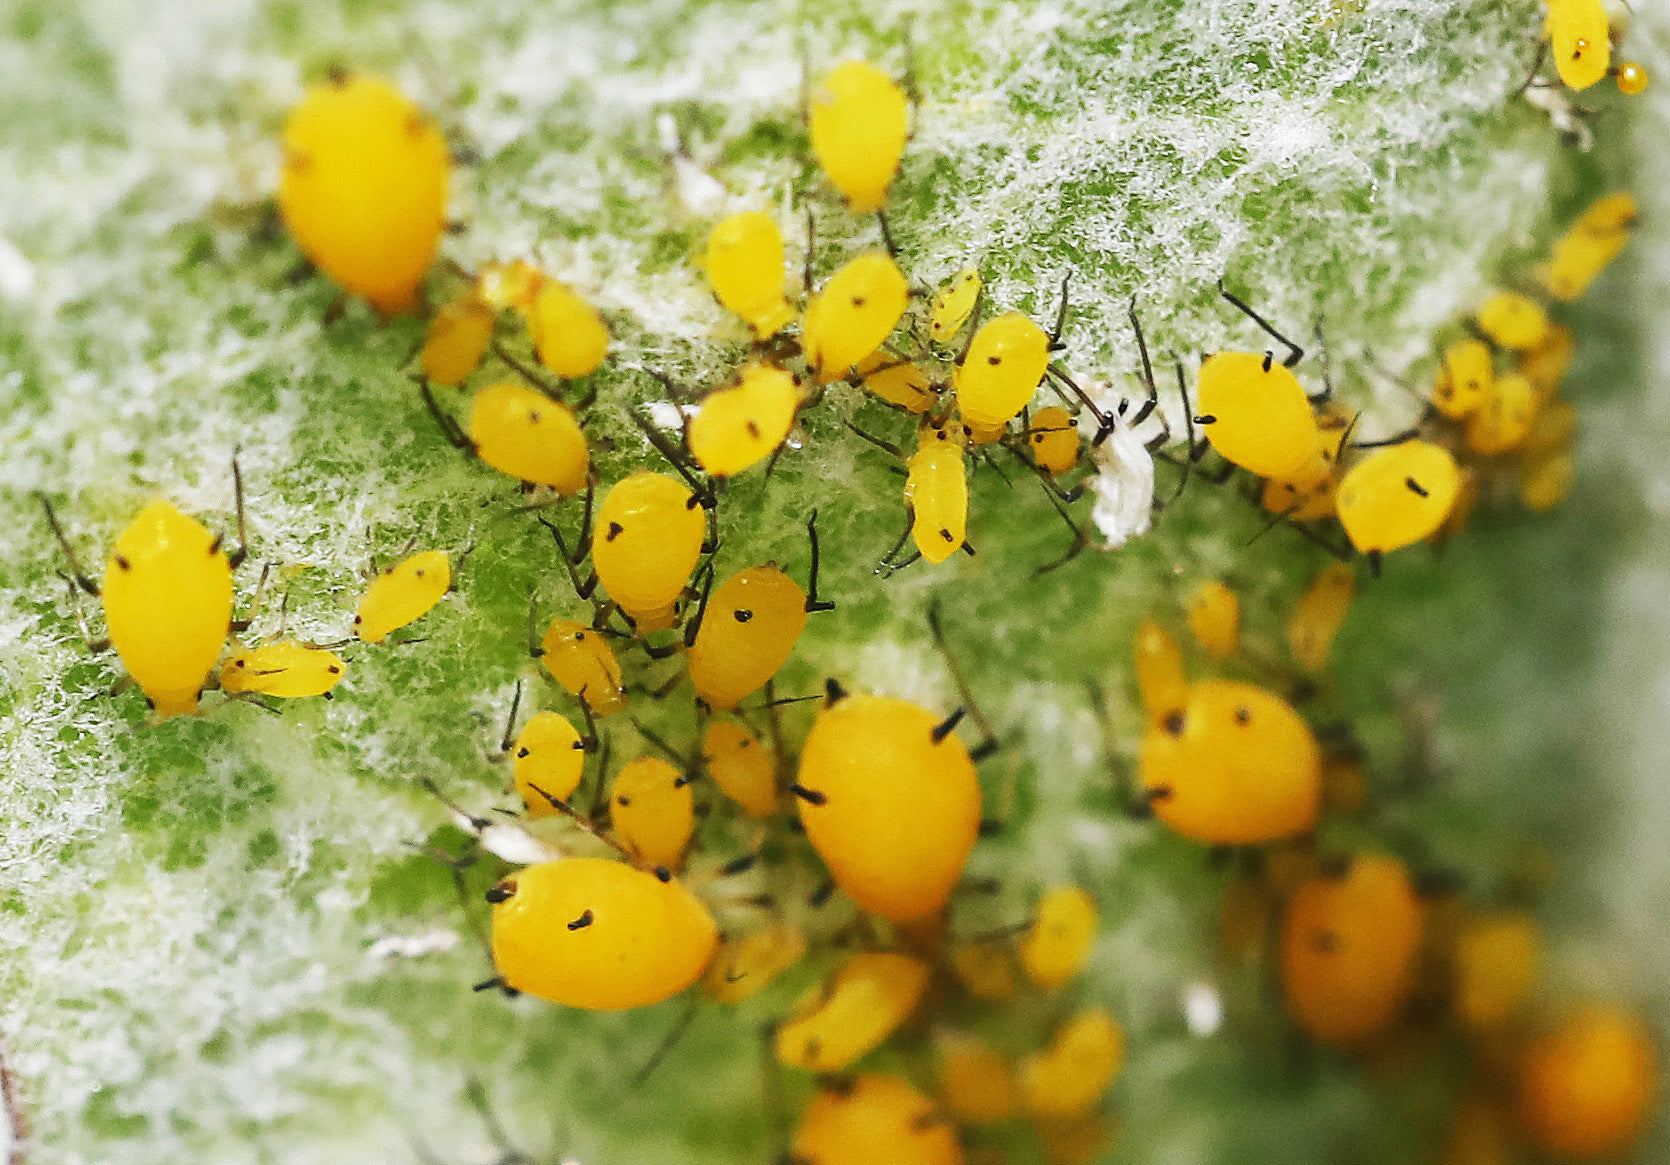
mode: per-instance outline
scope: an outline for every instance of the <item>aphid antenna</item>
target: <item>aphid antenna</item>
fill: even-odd
[[[959,368],[964,364],[971,348],[979,328],[979,322],[984,304],[985,292],[985,286],[983,281],[977,292],[975,302],[971,309],[967,325],[967,337],[962,349],[954,359],[954,365]]]
[[[887,570],[887,577],[909,563],[895,564],[894,558],[903,548],[910,536],[915,523],[914,505],[907,501],[905,505],[906,517],[904,529],[896,541],[880,559],[873,573],[879,575]]]
[[[1105,427],[1111,432],[1111,426],[1115,423],[1114,414],[1104,413],[1089,397],[1073,378],[1057,364],[1051,362],[1046,368],[1046,378],[1054,378],[1055,382],[1067,389],[1083,408],[1090,412],[1097,422],[1099,435]]]
[[[243,619],[231,620],[230,629],[235,634],[247,631],[253,624],[258,616],[270,570],[273,564],[269,561],[264,561],[254,592],[251,598],[249,612]],[[282,637],[287,616],[288,594],[287,589],[281,601],[279,625],[274,637]]]
[[[228,556],[231,567],[236,570],[248,556],[248,540],[245,510],[243,480],[239,460],[240,448],[235,446],[231,459],[235,507],[239,540],[238,549]],[[220,548],[220,538],[218,535],[211,549],[211,553]]]
[[[889,221],[885,211],[876,211],[876,217],[883,242],[889,257],[893,259],[896,264],[899,260],[899,250],[890,228]]]
[[[631,722],[644,740],[671,762],[684,771],[687,776],[693,775],[691,758],[679,752],[664,738],[634,717]]]
[[[1403,430],[1387,437],[1370,441],[1359,441],[1351,443],[1349,447],[1353,449],[1372,449],[1392,446],[1406,443],[1419,437],[1421,431],[1419,426],[1414,426]]]
[[[36,495],[42,504],[46,517],[70,567],[68,578],[72,581],[72,590],[77,586],[88,595],[98,597],[101,593],[100,587],[82,568],[60,524],[53,507],[44,492],[36,491]]]
[[[644,412],[641,406],[633,405],[628,410],[628,414],[647,440],[669,463],[690,488],[698,504],[711,511],[715,506],[717,501],[713,483],[700,481],[692,471],[682,451],[675,446]]]
[[[803,285],[805,297],[809,300],[813,294],[814,278],[813,273],[816,236],[815,215],[809,201],[805,208],[807,228],[807,240],[803,263]],[[802,112],[809,108],[806,89],[806,62],[802,56]]]
[[[1524,80],[1514,91],[1516,95],[1522,95],[1532,87],[1538,80],[1538,74],[1546,58],[1547,42],[1539,36],[1536,43],[1536,48],[1531,65]]]
[[[1086,692],[1091,713],[1096,722],[1115,797],[1123,804],[1130,804],[1136,794],[1129,766],[1119,761],[1117,748],[1118,734],[1108,713],[1108,701],[1106,691],[1097,679],[1090,677],[1085,680]]]
[[[1126,419],[1127,426],[1134,429],[1145,422],[1158,406],[1158,391],[1149,352],[1136,309],[1136,301],[1134,295],[1128,305],[1128,315],[1139,350],[1142,380],[1148,391],[1147,397],[1134,416]],[[1100,444],[1107,435],[1100,429],[1092,444]],[[1125,402],[1122,401],[1119,412],[1123,414]]]
[[[1033,572],[1033,577],[1040,578],[1059,569],[1075,559],[1089,546],[1089,532],[1094,520],[1090,517],[1075,523],[1062,504],[1051,495],[1046,494],[1052,504],[1067,523],[1074,536],[1073,541],[1066,552],[1057,558],[1036,568]]]
[[[60,571],[58,575],[67,584],[69,603],[81,635],[90,653],[98,654],[110,649],[111,643],[108,637],[97,638],[93,636],[87,623],[85,614],[80,601],[81,596],[75,579],[68,573]]]
[[[701,1001],[700,992],[688,992],[688,998],[683,1009],[664,1038],[649,1058],[630,1078],[629,1087],[635,1090],[643,1085],[682,1039],[696,1017]]]
[[[941,620],[939,605],[937,599],[928,606],[927,620],[931,634],[940,652],[946,661],[948,670],[962,702],[962,707],[980,730],[983,738],[970,752],[972,757],[976,753],[988,756],[998,748],[997,734],[972,694],[964,672],[950,648]],[[954,722],[962,716],[960,710],[947,721],[954,727]]]
[[[874,446],[892,455],[901,461],[907,460],[906,455],[901,447],[886,440],[872,435],[849,420],[843,423],[857,435]]]
[[[1060,294],[1060,303],[1056,319],[1049,337],[1048,349],[1051,353],[1065,349],[1061,339],[1067,317],[1069,304],[1068,290],[1070,281],[1070,272],[1062,276]]]
[[[1303,358],[1304,350],[1277,330],[1245,301],[1229,291],[1220,276],[1217,284],[1220,295],[1255,323],[1267,334],[1288,349],[1288,355],[1283,361],[1284,367],[1291,368]]]
[[[572,821],[583,831],[610,848],[635,868],[647,870],[652,869],[619,841],[595,825],[591,820],[574,809],[570,803],[547,792],[538,786],[530,784],[529,788],[543,798],[552,808]]]
[[[491,342],[491,349],[498,358],[523,378],[532,388],[554,401],[562,402],[564,394],[560,386],[552,383],[530,365],[510,352],[508,347],[496,336]]]
[[[1320,394],[1307,394],[1307,398],[1313,406],[1325,403],[1333,398],[1334,390],[1330,353],[1324,334],[1324,318],[1319,310],[1314,322],[1314,332],[1324,388]]]

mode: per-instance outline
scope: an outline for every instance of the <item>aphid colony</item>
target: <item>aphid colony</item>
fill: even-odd
[[[771,1070],[808,1074],[811,1095],[783,1150],[795,1163],[958,1163],[989,1127],[1032,1129],[1053,1161],[1089,1160],[1112,1142],[1102,1105],[1126,1054],[1120,1025],[1080,975],[1094,949],[1100,912],[1090,893],[1069,883],[1036,888],[1028,917],[998,932],[967,933],[968,861],[991,821],[976,766],[997,747],[948,650],[946,660],[966,704],[950,713],[829,683],[804,738],[791,742],[774,684],[820,601],[817,515],[807,514],[806,584],[774,562],[717,578],[718,509],[727,479],[772,470],[804,412],[845,381],[910,419],[913,446],[857,431],[900,463],[905,529],[877,572],[971,553],[968,474],[1000,453],[1028,467],[1075,535],[1062,563],[1085,548],[1092,522],[1111,546],[1146,531],[1155,508],[1155,459],[1173,465],[1178,497],[1206,456],[1249,475],[1268,514],[1329,543],[1329,522],[1377,569],[1381,555],[1456,532],[1476,497],[1511,479],[1530,509],[1553,507],[1571,486],[1571,408],[1556,397],[1574,342],[1548,309],[1579,297],[1629,238],[1634,202],[1614,194],[1585,211],[1536,272],[1542,293],[1496,293],[1441,353],[1427,412],[1408,433],[1368,442],[1329,391],[1309,393],[1293,370],[1304,353],[1234,294],[1224,297],[1285,351],[1209,354],[1193,379],[1175,368],[1188,432],[1177,452],[1156,414],[1159,390],[1134,304],[1129,317],[1142,393],[1119,401],[1059,364],[1069,287],[1048,329],[1016,310],[989,314],[980,271],[970,266],[928,295],[901,270],[884,214],[913,115],[907,89],[875,66],[848,61],[810,87],[805,114],[813,156],[850,213],[876,216],[882,243],[791,295],[783,234],[770,214],[747,209],[715,224],[697,261],[716,300],[746,326],[753,344],[732,378],[679,409],[681,432],[636,409],[631,418],[671,472],[641,469],[603,487],[584,426],[611,343],[606,320],[576,289],[521,260],[485,264],[429,320],[413,379],[443,436],[466,455],[526,486],[536,503],[584,495],[578,533],[536,511],[585,614],[530,623],[530,654],[574,703],[574,715],[540,708],[518,728],[520,686],[503,742],[520,811],[501,820],[454,813],[506,870],[489,891],[491,986],[589,1010],[639,1009],[685,994],[705,1007],[736,1006],[802,965],[824,968],[818,983],[771,1027]],[[1538,936],[1529,915],[1443,902],[1390,853],[1324,851],[1318,829],[1362,810],[1367,784],[1358,755],[1310,726],[1302,694],[1326,669],[1359,580],[1346,563],[1321,570],[1294,606],[1282,665],[1245,658],[1235,589],[1210,581],[1190,599],[1185,620],[1201,656],[1246,678],[1190,675],[1180,642],[1156,619],[1139,629],[1133,667],[1142,714],[1131,809],[1237,863],[1224,903],[1224,950],[1240,959],[1270,943],[1288,1014],[1316,1042],[1358,1049],[1400,1027],[1433,964],[1458,1030],[1516,1042],[1510,1072],[1479,1071],[1478,1104],[1457,1114],[1457,1139],[1497,1125],[1550,1152],[1592,1156],[1632,1140],[1653,1098],[1657,1054],[1635,1018],[1603,1007],[1525,1035]],[[325,274],[387,315],[416,308],[443,227],[449,160],[439,132],[401,94],[373,77],[338,75],[311,91],[285,127],[280,210],[298,245]],[[329,694],[348,666],[329,643],[233,641],[233,555],[196,520],[156,501],[119,536],[101,587],[81,572],[61,530],[76,585],[102,598],[111,643],[160,719],[196,711],[203,690],[280,699]],[[452,586],[453,558],[436,550],[410,556],[372,581],[353,621],[357,640],[379,644],[432,609]],[[1596,43],[1578,0],[1561,0],[1548,23],[1561,75]],[[660,693],[639,694],[621,663],[627,652],[682,661]],[[695,715],[689,738],[670,745],[631,714],[680,706]],[[492,359],[506,370],[476,387],[462,421],[435,390],[465,388]],[[609,750],[628,731],[644,747],[610,774]],[[967,714],[986,739],[971,750],[957,732]],[[885,1044],[895,1050],[884,1073],[864,1058]],[[1637,84],[1638,66],[1618,67],[1620,88]],[[1068,509],[1089,492],[1088,521]]]

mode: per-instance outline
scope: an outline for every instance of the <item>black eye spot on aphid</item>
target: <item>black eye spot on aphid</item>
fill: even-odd
[[[414,577],[419,578],[424,577],[426,572],[423,568],[417,568],[414,572]]]
[[[854,296],[851,301],[852,305],[855,309],[860,309],[864,307],[867,301],[865,297],[859,296]]]
[[[1326,955],[1334,953],[1339,949],[1339,940],[1337,935],[1330,931],[1324,930],[1319,930],[1312,935],[1312,945],[1316,953]]]
[[[733,618],[740,624],[744,624],[748,622],[752,619],[754,614],[751,610],[743,609],[738,609],[733,612]]]
[[[623,807],[629,807],[631,803],[629,796],[624,794],[616,796],[616,804],[617,804]]]
[[[355,626],[361,625],[363,622],[363,617],[357,614],[354,618],[353,622]]]
[[[539,424],[542,419],[542,413],[538,410],[530,410],[529,415],[529,423],[535,425]]]
[[[1235,708],[1234,717],[1235,723],[1239,726],[1245,726],[1251,723],[1251,713],[1249,709],[1243,706]]]
[[[123,556],[118,554],[114,557],[114,561],[120,570],[126,572],[131,570],[131,563]]]
[[[1406,477],[1405,482],[1406,487],[1412,492],[1423,499],[1430,497],[1429,491],[1423,487],[1412,477]]]
[[[489,903],[498,904],[510,900],[517,892],[517,882],[513,879],[507,879],[486,890],[484,897]]]
[[[328,665],[327,670],[330,675],[337,675],[341,673],[341,668],[335,665]]]
[[[624,532],[624,528],[620,523],[612,521],[609,525],[605,538],[606,541],[611,542],[622,533]]]
[[[527,757],[530,753],[530,750],[526,747],[522,747],[517,750],[516,755],[518,759]]]
[[[753,439],[758,440],[762,435],[761,429],[758,423],[754,419],[749,419],[746,423],[745,428],[748,433]]]
[[[1184,713],[1180,710],[1174,710],[1166,715],[1161,723],[1165,732],[1173,736],[1180,736],[1184,730],[1186,724]]]
[[[988,356],[988,364],[992,366],[999,366],[1002,362],[1002,357],[997,355]]]

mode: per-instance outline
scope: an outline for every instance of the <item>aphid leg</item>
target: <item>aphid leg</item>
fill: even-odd
[[[1060,302],[1057,317],[1049,337],[1049,351],[1053,353],[1064,349],[1061,339],[1068,311],[1068,290],[1071,273],[1064,275],[1061,283]]]
[[[88,595],[98,597],[101,593],[99,585],[83,570],[70,545],[50,502],[44,493],[37,491],[37,496],[41,503],[50,526],[57,539],[70,567],[69,577],[72,581],[72,591],[76,585]]]
[[[1041,577],[1063,567],[1076,558],[1089,546],[1090,539],[1089,534],[1094,520],[1089,518],[1077,524],[1070,524],[1075,538],[1067,551],[1057,558],[1036,568],[1033,573],[1034,577]]]
[[[1108,702],[1106,694],[1099,681],[1093,678],[1086,680],[1086,689],[1092,714],[1096,721],[1113,791],[1119,803],[1127,805],[1131,804],[1135,796],[1134,782],[1128,765],[1119,763],[1116,745],[1118,734],[1108,713]]]
[[[243,481],[238,456],[238,450],[235,449],[231,461],[239,541],[238,549],[228,556],[230,566],[235,570],[247,558],[248,550],[247,528],[245,514]],[[218,536],[213,549],[220,547]]]
[[[1516,95],[1523,94],[1533,86],[1538,80],[1537,76],[1546,57],[1548,43],[1539,35],[1537,39],[1536,51],[1533,58],[1532,64],[1526,75],[1525,79],[1515,90]]]
[[[1140,355],[1142,379],[1148,390],[1148,395],[1136,414],[1127,419],[1127,424],[1134,429],[1148,419],[1158,406],[1158,391],[1149,353],[1137,314],[1134,296],[1128,307],[1128,317],[1133,329]],[[1105,440],[1105,434],[1099,431],[1095,443]]]
[[[1354,449],[1370,449],[1403,444],[1420,436],[1420,426],[1415,426],[1394,434],[1388,437],[1372,441],[1360,441],[1351,443],[1350,447]]]
[[[985,290],[984,283],[977,291],[975,302],[970,312],[967,328],[967,337],[962,349],[954,360],[955,365],[960,368],[965,362],[979,327],[979,321],[983,306]]]
[[[588,701],[582,700],[578,701],[585,724],[585,732],[577,742],[583,751],[590,752],[596,752],[599,748],[599,735],[595,716]]]
[[[906,542],[910,537],[915,525],[914,507],[907,500],[906,505],[906,520],[904,529],[898,539],[880,559],[873,573],[879,575],[887,570],[889,576],[894,571],[901,568],[903,564],[895,564],[894,558],[903,548]]]
[[[578,570],[578,559],[571,553],[559,528],[554,522],[541,515],[536,515],[536,520],[551,532],[559,552],[559,557],[568,573],[577,596],[584,601],[590,599],[597,585],[597,577],[594,571],[586,578],[582,579]]]
[[[803,285],[805,297],[809,300],[814,292],[813,268],[816,237],[814,213],[809,203],[806,208],[807,234],[807,241],[803,265]],[[806,84],[805,63],[803,58],[802,69],[803,110],[808,108],[805,99],[805,88]]]
[[[947,668],[962,701],[962,706],[979,729],[983,738],[969,753],[977,761],[995,753],[999,746],[996,733],[975,699],[968,685],[966,676],[950,647],[941,621],[939,605],[936,601],[930,604],[927,614],[929,629],[940,652],[946,660]],[[947,722],[952,726],[962,716],[960,709]],[[936,728],[936,742],[943,734]]]
[[[1320,394],[1307,394],[1307,398],[1313,406],[1329,401],[1332,397],[1334,389],[1331,373],[1331,361],[1324,335],[1323,318],[1319,312],[1314,323],[1314,335],[1316,340],[1324,388]]]
[[[702,997],[699,992],[689,992],[688,1001],[666,1036],[646,1062],[631,1077],[629,1087],[635,1089],[642,1086],[661,1063],[680,1041],[690,1027],[698,1012]]]
[[[58,572],[67,585],[70,606],[83,639],[89,652],[94,653],[102,653],[110,648],[111,643],[108,637],[95,639],[90,632],[80,601],[80,594],[77,589],[76,581],[68,573]]]
[[[790,756],[786,738],[783,728],[779,703],[775,694],[774,677],[766,682],[763,693],[766,699],[767,725],[773,753],[775,782],[780,789],[783,775],[790,771]]]
[[[524,361],[513,355],[496,336],[491,343],[491,349],[498,358],[516,372],[532,387],[542,394],[555,401],[561,401],[563,393],[560,386],[552,384],[540,373]]]
[[[1067,389],[1078,402],[1079,406],[1089,411],[1096,421],[1098,435],[1109,432],[1115,421],[1114,415],[1104,413],[1065,370],[1052,363],[1046,369],[1046,378],[1053,377],[1055,382]],[[1106,439],[1104,435],[1091,443],[1097,444]]]
[[[814,509],[807,523],[807,530],[810,546],[810,562],[808,574],[808,596],[803,607],[807,613],[814,613],[834,610],[836,605],[833,601],[818,599],[818,585],[820,558],[819,540],[816,527],[817,511]]]
[[[500,742],[498,751],[499,759],[509,752],[515,738],[515,731],[517,716],[523,693],[523,682],[518,678],[515,688],[503,735]]]
[[[530,788],[547,802],[553,809],[567,817],[586,833],[608,846],[634,867],[646,870],[650,868],[624,845],[594,824],[591,819],[580,813],[568,802],[554,796],[537,786],[530,784]]]
[[[246,631],[258,617],[272,562],[264,562],[251,601],[248,615],[242,619],[234,619],[230,625],[230,629],[237,634]],[[287,614],[288,593],[287,590],[281,603],[280,623],[277,635],[281,637]]]
[[[668,439],[639,406],[632,406],[627,413],[649,442],[669,463],[689,487],[697,500],[704,508],[711,509],[716,503],[713,486],[697,479],[683,452]]]
[[[876,211],[876,217],[885,248],[890,256],[896,263],[899,259],[899,252],[891,231],[885,211]]]
[[[713,559],[709,558],[703,573],[706,578],[701,587],[699,603],[695,614],[686,626],[684,633],[684,644],[686,648],[692,647],[695,643],[704,619],[716,571],[713,567]]]
[[[442,409],[436,400],[426,378],[418,377],[417,383],[424,402],[445,439],[456,448],[472,457],[477,455],[477,444],[466,434],[456,419]]]
[[[677,751],[666,739],[647,727],[634,717],[632,723],[644,740],[677,767],[689,774],[690,758]]]
[[[1245,301],[1228,291],[1220,277],[1218,281],[1218,288],[1222,297],[1234,306],[1278,342],[1288,349],[1288,356],[1282,361],[1285,367],[1291,368],[1303,358],[1304,350],[1287,338],[1248,305]]]
[[[493,1165],[533,1165],[533,1157],[513,1147],[505,1129],[491,1110],[488,1095],[480,1080],[472,1075],[467,1078],[465,1089],[466,1098],[480,1118],[489,1138],[502,1155]]]

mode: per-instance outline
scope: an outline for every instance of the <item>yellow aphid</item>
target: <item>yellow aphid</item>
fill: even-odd
[[[1603,0],[1549,0],[1547,31],[1552,44],[1554,62],[1562,82],[1574,91],[1584,90],[1607,76],[1610,67],[1611,35],[1610,23]]]
[[[1587,1006],[1569,1015],[1531,1041],[1524,1050],[1519,1069],[1519,1116],[1533,1146],[1564,1159],[1594,1159],[1626,1151],[1646,1129],[1660,1092],[1659,1054],[1649,1028],[1639,1017],[1615,1006]]]
[[[1644,92],[1649,85],[1649,75],[1646,67],[1638,62],[1621,62],[1614,71],[1617,87],[1624,95],[1637,96]]]
[[[954,385],[961,418],[971,425],[989,429],[1000,428],[1016,417],[1032,398],[1048,367],[1051,341],[1043,329],[1023,314],[1011,311],[988,321],[977,330],[969,347],[955,371]]]
[[[1318,875],[1299,886],[1292,895],[1280,931],[1280,969],[1283,994],[1297,1024],[1319,1043],[1352,1045],[1387,1028],[1410,996],[1424,927],[1424,912],[1405,868],[1396,859],[1375,855],[1356,856],[1343,876]]]
[[[968,490],[965,455],[959,431],[951,427],[925,427],[920,431],[918,451],[908,460],[904,497],[912,515],[911,536],[923,558],[931,564],[940,563],[963,546],[967,539]]]
[[[872,951],[851,956],[824,984],[813,988],[775,1032],[775,1057],[785,1065],[819,1073],[842,1071],[866,1053],[879,1046],[914,1012],[928,983],[929,965],[904,954]]]
[[[1528,998],[1536,980],[1540,958],[1541,936],[1535,919],[1519,911],[1504,911],[1473,918],[1465,922],[1456,938],[1454,1011],[1458,1020],[1469,1028],[1490,1028],[1511,1019]]]
[[[1488,457],[1515,449],[1523,442],[1533,425],[1538,406],[1537,392],[1531,381],[1521,373],[1507,373],[1495,378],[1490,399],[1469,419],[1465,432],[1466,445],[1474,452]]]
[[[537,291],[529,317],[530,331],[538,358],[545,367],[563,378],[575,378],[589,375],[600,366],[608,352],[609,336],[607,328],[596,309],[569,286],[554,280],[546,280]]]
[[[1320,753],[1308,726],[1285,700],[1264,689],[1233,681],[1209,680],[1188,685],[1184,704],[1149,724],[1139,749],[1139,779],[1149,804],[1160,821],[1184,836],[1213,845],[1258,844],[1299,835],[1314,827],[1320,805]]]
[[[537,819],[557,813],[547,796],[566,801],[579,785],[583,777],[585,746],[581,736],[568,719],[557,712],[543,709],[531,717],[516,738],[512,748],[514,786],[523,801],[528,818]]]
[[[480,365],[490,343],[496,317],[494,309],[471,292],[440,307],[429,323],[420,358],[423,375],[433,383],[447,386],[458,385]]]
[[[149,503],[118,538],[102,581],[102,599],[109,637],[130,677],[140,686],[159,720],[194,712],[206,680],[220,654],[230,630],[233,597],[232,568],[218,536],[165,501]]]
[[[929,320],[931,340],[940,344],[948,344],[956,337],[970,317],[979,298],[983,282],[977,268],[971,266],[961,270],[943,285],[936,293],[930,305]]]
[[[368,587],[358,606],[354,622],[354,631],[357,638],[367,643],[380,643],[391,633],[410,624],[431,610],[451,589],[451,569],[448,555],[443,551],[427,551],[413,555],[378,575]]]
[[[792,428],[801,399],[796,378],[781,368],[751,364],[742,370],[736,383],[707,394],[689,425],[688,440],[691,453],[704,472],[716,477],[731,477],[763,461],[779,449]]]
[[[604,589],[629,617],[641,625],[663,621],[683,592],[702,552],[706,535],[707,521],[695,495],[682,482],[668,475],[641,470],[616,483],[605,496],[595,516],[592,553],[595,569]]]
[[[1392,551],[1426,539],[1436,532],[1449,516],[1463,485],[1459,468],[1447,449],[1421,440],[1412,440],[1373,451],[1343,477],[1337,493],[1338,517],[1353,545],[1364,554],[1376,554]]]
[[[510,381],[487,385],[476,394],[466,432],[477,456],[489,466],[518,480],[550,488],[566,497],[585,487],[590,471],[590,448],[574,414],[567,406],[526,385]]]
[[[1575,460],[1569,453],[1558,453],[1526,466],[1522,473],[1520,487],[1520,499],[1526,507],[1535,512],[1547,512],[1558,506],[1569,494],[1575,479]]]
[[[648,1006],[674,996],[694,983],[710,963],[718,942],[717,926],[708,910],[682,883],[608,859],[580,857],[529,866],[501,880],[487,895],[492,904],[492,957],[501,979],[512,989],[576,1008],[611,1011]]]
[[[1492,357],[1488,345],[1479,340],[1469,339],[1454,343],[1444,351],[1436,378],[1432,402],[1439,413],[1448,418],[1458,420],[1472,415],[1488,399],[1493,381]]]
[[[346,672],[346,663],[332,651],[289,640],[236,650],[222,665],[219,680],[221,689],[230,694],[254,694],[278,698],[304,698],[324,695],[341,682]]]
[[[1076,421],[1064,407],[1050,406],[1033,413],[1026,431],[1027,447],[1037,465],[1054,477],[1068,472],[1077,465],[1081,454],[1082,444]]]
[[[283,159],[278,206],[285,225],[308,258],[349,293],[363,297],[384,315],[415,309],[420,285],[429,267],[444,226],[450,165],[446,143],[432,122],[387,81],[362,75],[337,77],[312,87],[287,119],[283,132]]]
[[[750,818],[762,819],[771,816],[777,809],[778,795],[775,759],[754,734],[737,722],[716,720],[710,723],[704,735],[703,752],[706,773]]]
[[[526,313],[532,312],[535,299],[546,278],[542,272],[523,259],[499,263],[490,263],[482,267],[476,278],[475,294],[494,311],[513,309]]]
[[[982,794],[969,752],[952,730],[956,717],[941,722],[923,708],[896,698],[848,694],[820,712],[803,746],[795,791],[807,837],[827,865],[837,885],[864,910],[898,922],[911,922],[938,914],[960,879],[978,834]]]
[[[1318,455],[1317,419],[1305,392],[1294,373],[1267,354],[1220,352],[1205,359],[1198,374],[1196,409],[1211,446],[1228,461],[1259,476],[1294,481],[1315,478]]]
[[[1266,511],[1296,522],[1317,521],[1335,516],[1338,464],[1352,419],[1344,409],[1334,405],[1320,405],[1316,421],[1316,456],[1302,467],[1297,478],[1266,478],[1261,495],[1261,504]]]
[[[873,213],[883,209],[909,133],[909,100],[903,88],[884,72],[863,61],[848,61],[834,68],[811,92],[807,114],[813,155],[854,213]]]
[[[1545,341],[1550,325],[1548,314],[1536,300],[1517,292],[1497,291],[1488,297],[1475,314],[1481,330],[1499,347],[1515,350],[1528,350]]]
[[[1006,432],[1006,426],[1001,425],[991,426],[981,426],[965,422],[964,427],[968,447],[975,448],[997,442],[1003,438]]]
[[[689,777],[661,758],[645,756],[629,761],[616,776],[610,790],[609,811],[615,831],[624,845],[634,856],[654,867],[677,868],[694,832],[694,802]]]
[[[1189,604],[1187,615],[1189,626],[1196,640],[1208,655],[1216,659],[1225,659],[1235,654],[1239,645],[1239,598],[1233,590],[1221,581],[1212,580],[1202,584],[1196,591]]]
[[[1355,573],[1343,563],[1324,568],[1315,576],[1296,604],[1288,622],[1287,641],[1294,660],[1307,671],[1319,671],[1327,667],[1334,639],[1343,624],[1356,590]]]
[[[736,1004],[760,992],[804,957],[808,945],[804,931],[791,924],[779,924],[738,939],[723,941],[704,979],[702,990],[717,1002],[724,1004]]]
[[[1576,414],[1570,403],[1563,400],[1553,400],[1538,411],[1530,430],[1517,449],[1520,455],[1528,464],[1569,449],[1575,432]]]
[[[922,415],[938,401],[938,394],[926,372],[917,364],[880,347],[858,362],[855,370],[865,387],[881,400],[915,415]]]
[[[1080,1011],[1063,1023],[1047,1048],[1023,1060],[1017,1076],[1025,1109],[1036,1117],[1054,1119],[1074,1117],[1088,1112],[1117,1077],[1123,1062],[1125,1036],[1111,1014],[1097,1007]]]
[[[1187,698],[1187,686],[1181,650],[1175,639],[1155,622],[1145,619],[1139,624],[1134,643],[1134,671],[1146,722],[1150,725],[1158,725],[1172,714],[1181,710]]]
[[[784,243],[777,225],[770,216],[760,212],[740,212],[723,219],[710,234],[701,263],[716,300],[748,324],[757,340],[766,340],[789,324],[795,315],[784,294]]]
[[[1006,944],[993,941],[977,941],[963,944],[953,950],[951,961],[953,973],[968,993],[976,999],[999,1002],[1014,998],[1019,990],[1014,954]]]
[[[935,1039],[938,1067],[939,1095],[947,1110],[962,1124],[985,1125],[1000,1123],[1011,1118],[1019,1107],[1018,1084],[1006,1058],[982,1040],[970,1035],[948,1031],[939,1033]]]
[[[1575,335],[1570,328],[1560,324],[1552,324],[1541,343],[1520,355],[1517,371],[1531,381],[1537,392],[1539,402],[1546,403],[1558,392],[1575,356]]]
[[[599,716],[608,716],[624,708],[626,700],[621,681],[621,669],[612,648],[602,633],[581,623],[557,618],[550,624],[541,641],[538,658],[546,671],[566,690]]]
[[[807,596],[797,583],[775,566],[746,568],[723,583],[707,598],[701,624],[688,651],[689,675],[699,698],[715,711],[728,711],[770,681],[784,665],[805,627],[808,616]]]
[[[789,1159],[812,1165],[964,1165],[964,1155],[954,1130],[931,1100],[901,1078],[867,1073],[820,1089],[808,1105],[795,1132]]]
[[[1548,262],[1537,270],[1538,276],[1552,297],[1563,302],[1570,302],[1580,297],[1626,245],[1637,221],[1638,207],[1635,198],[1627,192],[1616,192],[1602,197],[1588,207],[1553,247]]]
[[[814,378],[820,386],[845,377],[851,369],[885,342],[903,315],[908,302],[908,284],[893,259],[884,252],[872,252],[855,257],[834,273],[807,305],[802,328],[802,347]]]
[[[1036,986],[1046,989],[1058,988],[1079,973],[1090,954],[1099,922],[1099,915],[1094,899],[1079,886],[1065,885],[1050,888],[1041,899],[1033,923],[1018,945],[1019,959],[1028,979]]]

